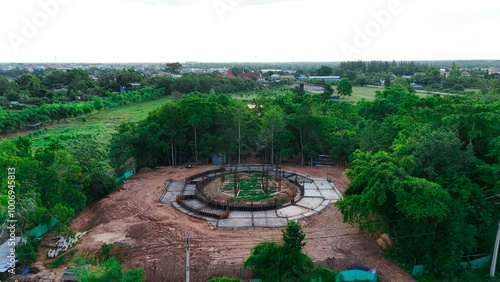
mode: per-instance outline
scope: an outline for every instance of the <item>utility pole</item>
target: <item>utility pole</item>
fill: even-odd
[[[189,232],[187,232],[187,247],[186,251],[187,249],[186,264],[186,282],[189,282],[190,278],[189,275],[190,277],[189,270]]]
[[[492,262],[490,270],[490,276],[493,277],[494,277],[495,272],[499,246],[500,240],[500,220],[499,222],[496,239],[492,260]]]

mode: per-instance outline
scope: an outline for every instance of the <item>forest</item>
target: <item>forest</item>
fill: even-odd
[[[85,115],[100,109],[153,99],[163,96],[179,97],[192,92],[224,94],[231,95],[235,93],[276,89],[283,86],[289,86],[294,80],[286,79],[277,82],[270,77],[274,74],[293,74],[295,78],[312,75],[322,76],[335,75],[348,79],[354,86],[379,85],[402,87],[413,93],[416,88],[411,85],[418,85],[421,90],[466,94],[480,90],[486,96],[491,88],[498,88],[498,74],[491,74],[478,68],[468,69],[469,75],[461,75],[465,69],[459,67],[460,62],[447,69],[449,74],[445,76],[436,65],[415,62],[349,61],[336,64],[308,64],[282,65],[290,69],[278,71],[269,71],[262,74],[268,83],[263,84],[254,79],[229,78],[221,76],[218,72],[196,74],[192,73],[184,73],[180,78],[152,75],[130,68],[121,70],[92,68],[87,70],[73,69],[66,71],[52,69],[40,70],[28,74],[26,70],[16,68],[11,71],[0,71],[0,134],[13,129],[20,129],[30,124],[50,122],[70,117]],[[265,65],[243,65],[235,64],[230,68],[235,74],[245,72],[260,72]],[[328,87],[335,87],[338,82],[314,81],[305,80]]]

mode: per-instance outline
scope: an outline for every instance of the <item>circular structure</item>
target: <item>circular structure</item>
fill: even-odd
[[[296,220],[316,214],[342,197],[340,193],[331,182],[324,179],[311,177],[295,172],[279,170],[270,165],[246,165],[248,166],[226,167],[220,169],[207,171],[187,178],[183,181],[173,181],[169,183],[157,203],[171,204],[182,212],[195,217],[206,219],[213,228],[233,229],[238,228],[273,228],[286,226],[289,220]]]
[[[261,209],[268,206],[271,209],[282,206],[293,201],[296,196],[299,192],[299,188],[287,179],[273,172],[266,171],[264,172],[237,172],[229,173],[223,172],[204,187],[202,192],[206,197],[215,202],[221,203],[228,203],[236,209],[236,207],[246,207],[250,209],[253,207]]]

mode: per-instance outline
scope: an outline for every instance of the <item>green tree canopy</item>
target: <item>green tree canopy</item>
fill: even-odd
[[[342,96],[351,96],[352,92],[352,85],[348,78],[343,78],[345,79],[341,79],[337,85],[337,89],[336,87],[337,93],[338,93]]]

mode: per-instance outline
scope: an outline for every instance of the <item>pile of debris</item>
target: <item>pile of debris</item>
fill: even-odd
[[[86,230],[85,232],[79,232],[74,235],[75,236],[63,237],[58,236],[53,239],[58,240],[55,244],[48,245],[46,246],[50,247],[54,249],[49,250],[47,254],[48,258],[53,258],[58,257],[59,253],[67,251],[69,248],[73,247],[74,244],[85,235],[87,234]]]

